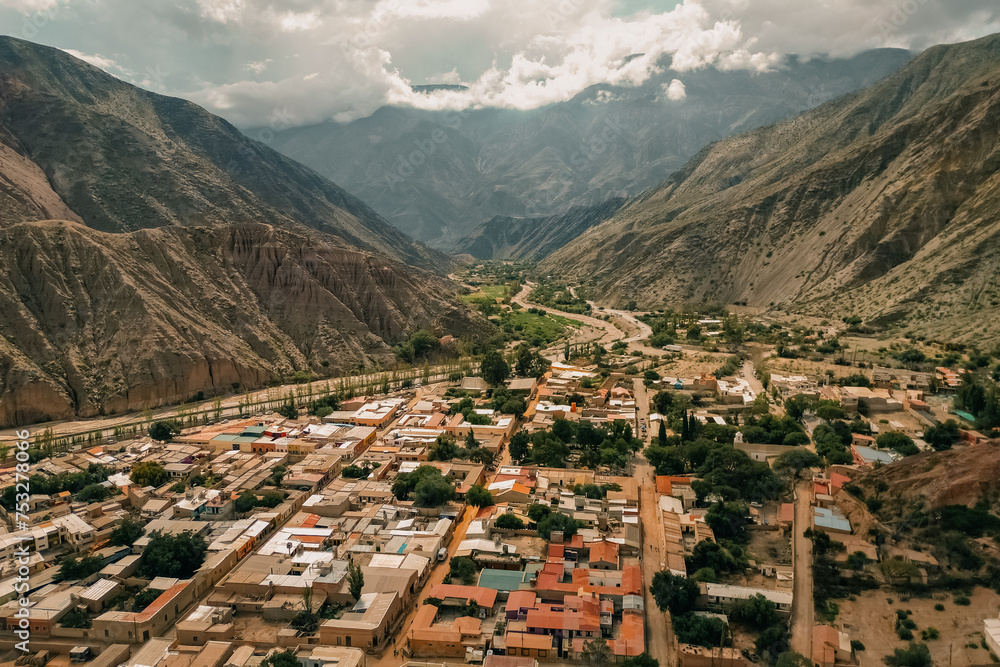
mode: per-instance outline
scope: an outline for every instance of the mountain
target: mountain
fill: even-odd
[[[390,356],[389,345],[420,326],[458,334],[479,327],[455,300],[452,285],[439,274],[450,266],[450,260],[403,235],[355,198],[312,171],[239,133],[232,125],[189,102],[142,91],[60,51],[10,38],[0,38],[0,264],[0,423],[9,424],[118,412],[187,399],[201,390],[210,395],[258,385],[295,370],[310,370],[321,376]]]
[[[460,241],[455,248],[455,253],[466,253],[477,259],[516,259],[539,261],[552,252],[566,245],[588,229],[611,217],[627,203],[625,198],[615,197],[592,206],[574,207],[564,214],[535,218],[523,217],[497,216],[481,225],[468,236]]]
[[[1000,135],[1000,35],[966,43],[930,48],[894,75],[862,91],[825,104],[799,117],[711,144],[661,185],[546,259],[542,269],[588,281],[611,301],[635,299],[646,306],[714,301],[762,306],[776,305],[822,316],[856,314],[877,325],[904,323],[916,331],[944,339],[996,339],[1000,334],[985,323],[998,321],[1000,299]]]
[[[492,109],[440,112],[391,107],[381,108],[369,117],[344,124],[331,122],[279,131],[270,145],[342,185],[406,233],[437,248],[453,249],[480,226],[499,216],[515,218],[544,218],[595,205],[612,198],[635,196],[659,184],[707,143],[789,117],[889,75],[910,59],[910,53],[898,50],[876,50],[847,59],[803,59],[790,57],[771,72],[725,71],[709,68],[683,72],[671,71],[669,61],[643,85],[632,87],[596,85],[568,101],[529,111]],[[664,90],[675,78],[684,82],[685,99],[669,99]]]

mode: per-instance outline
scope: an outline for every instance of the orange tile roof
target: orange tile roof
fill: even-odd
[[[532,591],[528,590],[518,590],[510,592],[505,608],[506,611],[512,611],[531,608],[535,606],[537,598],[536,594]]]
[[[309,514],[302,522],[301,527],[315,527],[321,517],[315,514]]]
[[[816,625],[813,627],[812,640],[812,663],[822,665],[831,665],[835,664],[836,649],[839,645],[839,633],[837,629],[828,625]]]
[[[643,617],[641,613],[627,611],[623,613],[618,637],[608,643],[616,655],[627,656],[635,656],[640,654],[645,650]]]
[[[540,650],[551,650],[553,647],[553,639],[552,635],[514,632],[508,632],[506,636],[505,643],[508,648],[522,648]]]
[[[835,488],[841,488],[845,484],[850,482],[851,478],[845,475],[835,472],[830,475],[831,485]]]
[[[780,510],[780,520],[783,522],[792,522],[794,518],[794,505],[791,503],[782,503]]]
[[[590,562],[600,562],[618,564],[619,560],[619,544],[603,540],[602,541],[590,543]]]
[[[548,606],[548,609],[532,609],[527,612],[526,624],[528,628],[548,630],[570,630],[583,632],[588,631],[592,632],[600,630],[600,621],[597,614],[585,611],[568,609],[564,607],[558,607]]]
[[[494,589],[472,586],[467,586],[452,584],[442,584],[435,584],[429,592],[429,596],[443,600],[447,598],[451,598],[469,600],[473,600],[481,607],[491,608],[495,604],[498,591]]]

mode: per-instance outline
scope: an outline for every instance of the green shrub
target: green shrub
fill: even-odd
[[[963,606],[971,606],[971,601],[969,597],[962,595],[960,596],[956,596],[953,601],[956,605]]]

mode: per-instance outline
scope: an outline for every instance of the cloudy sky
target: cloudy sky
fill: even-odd
[[[124,79],[153,90],[190,98],[242,127],[270,125],[279,128],[333,119],[344,121],[367,115],[385,103],[435,108],[490,106],[527,109],[567,99],[594,83],[629,85],[643,82],[668,53],[681,76],[666,93],[672,99],[683,99],[682,72],[702,66],[755,69],[773,68],[786,53],[848,55],[881,46],[921,49],[937,43],[961,41],[1000,31],[1000,2],[989,0],[280,0],[0,0],[0,28],[7,34],[62,48]],[[411,92],[411,84],[462,83],[467,90],[429,94]]]

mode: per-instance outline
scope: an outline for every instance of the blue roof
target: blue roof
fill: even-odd
[[[850,523],[838,509],[833,509],[814,507],[814,523],[817,527],[846,532],[851,532],[851,527]]]
[[[887,452],[860,445],[855,445],[854,448],[858,455],[867,462],[872,463],[879,461],[886,464],[894,462],[892,456]]]

